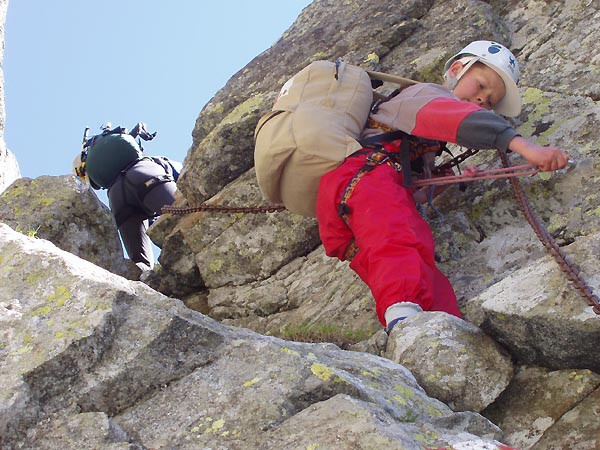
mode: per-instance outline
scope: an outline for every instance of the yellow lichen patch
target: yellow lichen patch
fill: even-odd
[[[263,379],[259,377],[256,377],[251,380],[247,381],[244,384],[243,382],[243,387],[249,387],[257,383]]]
[[[375,53],[369,53],[364,61],[364,62],[369,63],[378,64],[380,59],[378,55]]]
[[[590,153],[595,154],[599,151],[599,147],[597,143],[592,141],[588,143],[584,146],[578,148],[578,152],[584,154],[588,154]]]
[[[439,438],[439,435],[432,431],[426,431],[425,434],[416,434],[414,437],[415,440],[424,444],[428,447],[435,446],[437,448],[436,444]]]
[[[312,360],[316,360],[317,358],[315,354],[311,352],[307,356],[308,359]]]
[[[539,89],[535,88],[527,88],[523,96],[523,103],[526,104],[535,104],[540,102],[542,98],[544,92]]]
[[[317,363],[313,363],[311,367],[311,372],[316,376],[323,381],[345,382],[345,380],[334,374],[332,369],[322,364]]]
[[[333,370],[328,367],[318,363],[314,363],[311,367],[311,369],[312,373],[320,379],[324,381],[329,381],[334,375]]]
[[[238,105],[225,117],[221,123],[221,125],[228,124],[234,124],[240,122],[243,117],[254,110],[258,109],[264,99],[264,95],[255,95],[251,97],[242,103]]]
[[[430,406],[427,411],[430,415],[438,417],[440,417],[444,414],[441,411],[432,406]]]
[[[414,391],[402,385],[395,385],[394,388],[397,391],[401,394],[406,398],[410,400],[414,397]]]
[[[31,345],[26,345],[15,351],[9,354],[12,356],[16,356],[31,352],[33,350],[33,346]]]
[[[40,272],[36,273],[31,273],[27,276],[26,280],[29,285],[33,285],[44,275]]]
[[[220,270],[224,263],[223,260],[214,260],[208,265],[208,269],[213,272],[216,272]]]
[[[28,345],[32,344],[33,340],[33,336],[29,333],[26,333],[23,338],[23,344]]]
[[[37,200],[37,204],[44,207],[47,207],[53,204],[56,200],[57,199],[47,198],[40,198]]]
[[[588,213],[588,215],[599,216],[600,216],[600,206],[596,208]]]
[[[214,422],[213,423],[211,429],[215,432],[224,427],[225,421],[224,419],[220,419]]]
[[[55,302],[56,306],[60,307],[64,306],[66,301],[71,298],[71,293],[69,289],[65,286],[59,286],[49,298],[49,302]]]
[[[399,403],[404,406],[407,406],[408,404],[408,403],[401,395],[397,394],[398,395],[394,395],[393,398],[395,400]]]
[[[306,450],[316,450],[319,446],[319,444],[317,443],[313,443],[306,446]]]
[[[44,315],[46,315],[52,311],[52,307],[48,305],[41,307],[34,310],[30,313],[31,316]]]
[[[282,352],[296,356],[301,356],[299,352],[290,349],[285,347],[282,347],[281,350]]]
[[[426,381],[432,382],[436,380],[441,374],[439,372],[435,374],[429,374],[426,379],[428,380]]]

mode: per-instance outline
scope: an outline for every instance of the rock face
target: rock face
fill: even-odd
[[[0,435],[2,448],[86,448],[130,443],[139,448],[204,448],[218,444],[220,448],[301,448],[333,445],[337,448],[354,448],[357,443],[371,449],[383,444],[399,449],[448,446],[467,441],[497,447],[498,428],[476,413],[457,414],[441,402],[427,396],[407,369],[389,360],[372,355],[343,351],[331,344],[302,344],[259,335],[247,330],[226,327],[139,283],[127,281],[54,246],[46,240],[29,238],[0,223],[0,310],[2,323],[0,355]]]
[[[146,280],[160,292],[105,271],[118,272],[95,244],[105,239],[117,244],[116,231],[97,218],[108,211],[76,215],[91,194],[67,177],[44,177],[17,181],[0,198],[0,217],[14,229],[0,223],[0,442],[1,448],[254,448],[351,449],[500,448],[500,441],[520,449],[598,448],[600,397],[600,319],[568,283],[523,218],[509,183],[499,180],[471,184],[465,192],[451,187],[435,200],[445,220],[425,212],[436,239],[438,263],[457,291],[464,321],[441,313],[421,313],[398,324],[389,338],[377,320],[369,288],[343,263],[326,256],[319,241],[316,221],[283,212],[251,215],[202,212],[183,216],[165,215],[149,230],[152,238],[162,248],[160,269]],[[194,139],[179,182],[179,206],[206,203],[242,206],[264,205],[253,170],[253,131],[259,117],[270,108],[278,89],[288,78],[313,60],[342,58],[361,67],[439,83],[444,61],[469,41],[482,38],[500,41],[513,50],[521,63],[524,109],[513,124],[523,136],[566,149],[574,163],[566,173],[537,175],[520,181],[541,220],[597,293],[600,289],[600,153],[600,110],[597,78],[600,68],[596,45],[600,36],[600,6],[597,1],[490,0],[353,1],[315,0],[281,38],[233,77],[200,112],[193,133]],[[499,167],[496,153],[482,151],[472,160],[483,169]],[[71,248],[67,230],[78,238]],[[43,237],[34,240],[13,229]],[[49,199],[45,192],[61,192]]]

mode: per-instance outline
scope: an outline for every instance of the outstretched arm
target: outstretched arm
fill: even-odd
[[[567,165],[569,157],[567,153],[555,147],[549,146],[547,147],[541,146],[520,136],[515,136],[509,143],[508,148],[524,157],[531,164],[543,171],[552,171],[561,169]]]

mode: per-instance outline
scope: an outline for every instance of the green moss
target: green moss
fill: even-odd
[[[484,215],[485,213],[485,209],[481,203],[474,205],[471,210],[470,219],[473,221],[477,221],[481,219]]]

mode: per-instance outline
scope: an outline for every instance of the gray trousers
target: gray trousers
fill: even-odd
[[[144,184],[153,178],[172,174],[171,168],[166,164],[164,166],[150,159],[142,159],[117,178],[108,191],[108,196],[110,208],[118,223],[118,229],[126,251],[130,259],[136,263],[142,263],[152,268],[154,264],[154,259],[151,242],[146,233],[148,226],[148,221],[159,214],[163,206],[172,204],[175,199],[176,184],[174,180],[155,184],[150,190],[144,189]]]

